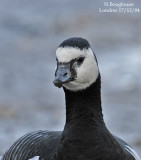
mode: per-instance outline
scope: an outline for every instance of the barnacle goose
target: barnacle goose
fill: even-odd
[[[95,55],[90,46],[87,40],[79,37],[75,37],[66,40],[61,43],[56,52],[57,67],[55,72],[55,76],[54,85],[58,87],[63,87],[65,93],[66,107],[66,123],[63,132],[59,131],[38,131],[29,133],[17,140],[3,156],[2,160],[30,160],[35,157],[35,159],[44,160],[141,160],[137,154],[129,145],[119,138],[111,134],[104,123],[101,104],[101,79],[100,75],[97,61]]]

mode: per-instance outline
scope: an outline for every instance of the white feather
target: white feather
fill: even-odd
[[[39,160],[39,156],[36,156],[30,159],[28,160]]]
[[[141,160],[141,159],[137,153],[130,147],[126,145],[125,148],[128,152],[134,156],[135,160]]]

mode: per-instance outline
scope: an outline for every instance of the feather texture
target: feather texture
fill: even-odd
[[[10,148],[4,155],[2,159],[3,160],[27,160],[36,156],[37,156],[41,157],[38,159],[42,160],[41,159],[47,160],[50,159],[57,149],[60,143],[61,137],[61,133],[63,132],[43,131],[35,131],[37,132],[33,132],[29,133],[22,137],[13,144]]]

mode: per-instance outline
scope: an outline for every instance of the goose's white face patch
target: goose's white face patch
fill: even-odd
[[[64,87],[70,90],[75,91],[84,89],[88,87],[94,82],[95,82],[98,76],[99,72],[95,57],[93,51],[92,52],[91,48],[81,50],[78,48],[68,47],[60,48],[62,47],[58,48],[56,52],[56,56],[58,60],[58,62],[64,63],[68,63],[72,60],[82,56],[82,57],[86,57],[85,58],[83,62],[80,66],[76,66],[75,70],[76,72],[76,79],[67,83],[63,84]]]

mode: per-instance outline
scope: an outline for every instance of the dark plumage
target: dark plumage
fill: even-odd
[[[60,143],[61,137],[62,132],[58,131],[35,131],[37,132],[32,132],[25,135],[16,141],[5,154],[2,159],[3,160],[27,160],[36,156],[40,156],[40,159],[42,160],[42,159],[46,160],[50,159],[57,150]]]
[[[88,87],[84,89],[73,91],[66,89],[66,87],[63,87],[65,93],[66,107],[66,123],[63,132],[59,132],[43,131],[32,132],[24,136],[14,143],[10,148],[4,155],[2,160],[27,160],[35,156],[40,156],[39,160],[141,160],[133,151],[131,147],[127,145],[124,141],[117,137],[112,135],[107,128],[104,122],[103,117],[101,103],[101,78],[99,73],[95,81]],[[81,50],[89,48],[89,44],[86,40],[79,38],[73,38],[62,42],[61,47],[66,47],[66,46],[79,48]],[[63,69],[63,76],[65,75]],[[68,80],[65,81],[68,83]],[[79,65],[76,67],[80,67]]]
[[[71,47],[75,48],[76,47],[80,49],[80,50],[87,49],[91,46],[90,45],[86,39],[78,37],[73,37],[75,38],[70,38],[62,42],[59,46],[60,47],[64,47],[62,48],[67,47]]]

